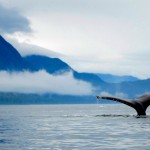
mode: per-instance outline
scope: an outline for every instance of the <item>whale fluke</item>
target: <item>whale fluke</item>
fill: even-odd
[[[146,110],[147,108],[150,104],[150,94],[146,94],[146,95],[141,96],[134,100],[123,99],[115,97],[109,96],[95,96],[99,99],[106,99],[119,102],[127,105],[133,108],[137,111],[137,115],[141,116],[145,116],[146,114]]]

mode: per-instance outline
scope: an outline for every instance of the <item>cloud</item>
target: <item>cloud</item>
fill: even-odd
[[[72,0],[43,0],[45,1],[29,0],[24,1],[16,0],[0,0],[0,3],[10,9],[15,8],[30,19],[32,29],[35,31],[33,37],[28,37],[32,44],[54,50],[65,55],[69,55],[70,58],[65,59],[72,67],[81,72],[87,72],[110,73],[120,75],[133,75],[142,78],[150,77],[150,72],[148,72],[148,64],[150,64],[148,57],[150,54],[150,45],[149,38],[150,32],[149,28],[150,20],[150,13],[149,9],[150,1],[148,0],[140,1],[142,0],[123,0],[125,1],[117,0],[82,0],[78,1]],[[18,36],[18,41],[23,37],[23,36]]]
[[[20,14],[19,12],[14,9],[10,8],[12,9],[8,9],[4,7],[1,4],[0,7],[0,32],[3,33],[12,33],[20,31],[23,32],[31,32],[30,23],[28,19]]]
[[[57,58],[64,57],[64,55],[60,53],[54,52],[56,51],[46,49],[42,47],[32,44],[30,44],[30,41],[23,41],[23,43],[20,39],[20,43],[18,40],[21,35],[17,33],[18,37],[19,38],[15,38],[13,33],[13,35],[8,34],[10,35],[6,35],[4,36],[7,41],[13,45],[22,56],[34,55],[34,54],[39,55],[50,56],[48,57]]]
[[[15,72],[9,73],[5,71],[1,71],[0,74],[0,91],[3,92],[10,92],[29,93],[37,93],[41,94],[46,93],[65,94],[72,95],[91,95],[92,93],[92,88],[93,88],[89,83],[74,79],[72,73],[70,72],[67,73],[62,75],[56,75],[58,76],[51,75],[42,70],[41,71],[32,73],[30,72],[24,71],[26,72]]]
[[[117,92],[113,94],[110,93],[106,91],[102,91],[98,94],[101,96],[112,96],[113,97],[114,96],[115,97],[128,98],[128,95],[125,93],[121,92]]]

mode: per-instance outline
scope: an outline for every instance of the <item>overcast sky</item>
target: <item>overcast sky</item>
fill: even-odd
[[[84,72],[108,73],[122,75],[132,75],[143,78],[147,78],[150,77],[150,73],[149,69],[150,61],[149,57],[150,55],[150,12],[149,8],[150,4],[150,0],[77,0],[27,0],[23,1],[19,0],[0,0],[0,33],[4,36],[23,42],[34,44],[41,47],[66,55],[65,59],[76,71]]]

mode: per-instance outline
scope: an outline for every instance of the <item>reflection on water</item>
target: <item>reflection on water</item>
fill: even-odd
[[[148,116],[144,118],[138,118],[134,110],[126,106],[115,104],[117,105],[102,105],[41,105],[19,106],[0,106],[0,150],[9,150],[7,149],[14,150],[27,149],[43,150],[50,149],[63,150],[80,149],[84,150],[115,149],[149,149],[150,145],[149,138],[150,140],[150,111],[147,112]]]

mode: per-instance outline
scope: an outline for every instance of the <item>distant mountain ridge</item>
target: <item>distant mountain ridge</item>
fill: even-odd
[[[79,73],[71,68],[69,65],[58,58],[51,58],[46,56],[38,55],[31,55],[24,57],[21,56],[18,51],[1,36],[0,37],[0,70],[15,71],[21,71],[25,70],[30,71],[35,71],[44,70],[51,74],[59,73],[60,74],[64,72],[72,71],[75,79],[82,80],[90,83],[93,85],[97,85],[97,87],[100,83],[104,83],[98,76],[94,74],[84,73]]]
[[[46,56],[36,55],[32,55],[24,57],[24,60],[34,68],[34,70],[38,71],[41,70],[45,70],[49,73],[51,74],[59,72],[63,72],[63,71],[67,72],[72,70],[70,66],[64,62],[57,58],[50,58]]]
[[[131,76],[129,76],[125,75],[127,76],[123,75],[125,76],[120,76],[108,74],[95,74],[97,75],[104,81],[106,82],[113,83],[127,82],[130,81],[135,81],[140,80],[138,78]]]
[[[57,74],[61,75],[65,72],[71,71],[73,75],[74,78],[78,80],[85,81],[91,84],[95,90],[93,96],[97,95],[98,94],[108,94],[118,96],[124,96],[128,98],[131,98],[136,97],[145,93],[149,93],[150,91],[150,79],[142,80],[138,80],[140,79],[130,76],[116,76],[109,74],[102,74],[84,73],[80,73],[71,68],[69,65],[58,58],[51,58],[46,56],[38,55],[32,55],[24,57],[21,56],[18,51],[1,36],[0,37],[0,70],[3,71],[25,71],[35,72],[40,70],[44,70],[50,74],[54,74],[53,75]],[[85,98],[83,97],[77,97],[73,99],[75,99],[79,98],[79,100],[77,100],[83,102],[81,101]],[[46,101],[50,100],[51,98],[50,97],[51,93],[48,93],[48,100],[46,97]],[[14,99],[21,98],[21,94],[15,94],[18,95]],[[61,100],[61,95],[57,96],[55,94],[55,99],[56,97],[60,99]],[[62,95],[63,98],[63,102],[67,96],[67,95],[63,96]],[[92,96],[88,97],[88,96],[84,99],[86,100],[92,97]],[[5,97],[3,100],[8,96],[4,93]],[[1,99],[2,97],[3,93],[2,95],[1,93],[0,98]],[[69,94],[67,98],[70,98]],[[50,103],[52,102],[48,102],[46,103]],[[42,97],[40,100],[41,101]]]
[[[90,83],[95,86],[99,86],[100,84],[104,84],[104,81],[96,75],[91,73],[80,73],[72,69],[68,64],[57,58],[51,58],[46,56],[36,55],[32,55],[24,57],[24,60],[34,68],[35,69],[31,69],[34,71],[45,70],[49,73],[52,74],[60,74],[62,73],[71,71],[72,72],[75,79],[82,80]]]

